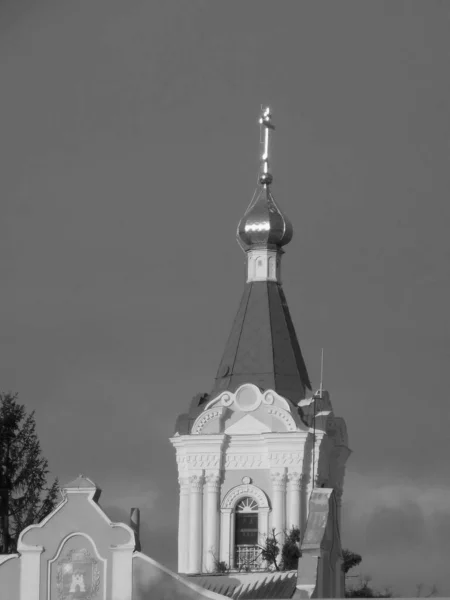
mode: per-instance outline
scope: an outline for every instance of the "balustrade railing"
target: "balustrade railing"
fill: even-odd
[[[237,545],[235,551],[235,567],[239,570],[258,570],[263,568],[262,552],[260,547],[253,545]]]

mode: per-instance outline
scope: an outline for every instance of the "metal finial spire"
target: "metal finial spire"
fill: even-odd
[[[269,185],[273,179],[272,175],[269,171],[269,152],[270,130],[274,130],[275,128],[272,122],[272,117],[269,106],[262,109],[262,113],[259,121],[261,128],[261,135],[260,140],[263,145],[263,151],[261,157],[261,172],[259,178],[260,183],[264,185]]]

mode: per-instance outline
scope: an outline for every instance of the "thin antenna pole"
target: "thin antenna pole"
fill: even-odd
[[[320,385],[318,393],[314,394],[313,399],[314,403],[313,408],[313,440],[312,459],[313,463],[312,468],[312,490],[315,486],[315,452],[316,430],[316,401],[318,398],[322,399],[323,395],[323,379],[324,357],[324,351],[322,347],[321,352],[321,366]]]
[[[316,403],[317,395],[316,393],[313,397],[314,404],[313,407],[313,446],[312,457],[313,461],[312,470],[312,490],[314,490],[315,484],[315,451],[316,429]]]
[[[320,386],[319,390],[320,392],[320,398],[322,398],[323,386],[323,377],[324,359],[324,350],[322,347],[321,352],[321,367]]]

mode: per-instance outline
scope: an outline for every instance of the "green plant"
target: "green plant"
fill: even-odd
[[[275,529],[272,529],[272,533],[266,536],[265,544],[262,548],[261,556],[263,560],[267,562],[268,566],[273,566],[276,571],[280,571],[279,564],[278,566],[277,558],[280,552],[279,543],[276,538]]]
[[[281,571],[293,570],[298,568],[298,563],[301,553],[299,546],[300,540],[300,529],[292,526],[291,530],[285,533],[285,539],[281,551]]]

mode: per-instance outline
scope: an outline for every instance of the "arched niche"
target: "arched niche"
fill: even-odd
[[[63,539],[54,558],[48,562],[48,571],[49,591],[48,596],[49,600],[60,600],[64,598],[86,598],[86,600],[106,600],[106,572],[107,560],[101,557],[93,540],[89,535],[81,532],[75,532]]]

